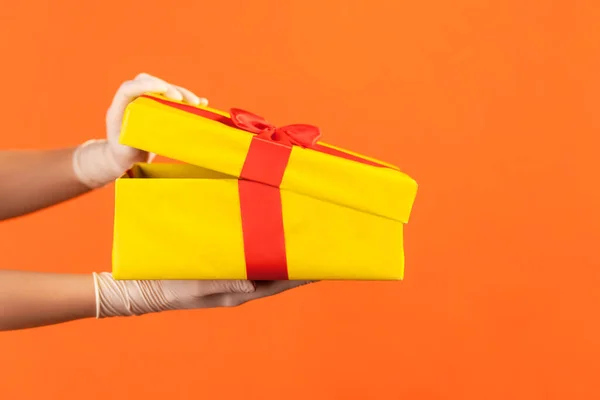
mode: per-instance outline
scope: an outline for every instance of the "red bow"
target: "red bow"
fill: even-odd
[[[321,133],[318,127],[312,125],[302,124],[295,124],[279,127],[274,126],[262,117],[244,110],[234,108],[230,110],[231,121],[238,128],[256,134],[259,138],[280,143],[289,146],[296,145],[309,148],[314,146],[321,136]]]

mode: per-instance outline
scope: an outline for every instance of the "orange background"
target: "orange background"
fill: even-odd
[[[235,309],[171,313],[134,319],[88,320],[53,327],[0,334],[0,397],[4,399],[189,399],[193,398],[292,399],[598,399],[600,282],[598,163],[600,68],[600,9],[591,1],[374,0],[366,1],[269,0],[208,2],[110,1],[45,1],[5,2],[0,18],[2,148],[49,148],[74,145],[102,134],[104,113],[119,83],[145,71],[191,88],[220,108],[240,106],[267,116],[274,122],[308,122],[322,126],[326,141],[396,163],[420,182],[420,191],[406,235],[407,272],[403,283],[322,283]],[[0,225],[1,267],[51,271],[110,270],[112,187],[48,210]]]

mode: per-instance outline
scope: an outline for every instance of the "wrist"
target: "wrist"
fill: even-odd
[[[101,187],[113,181],[123,174],[127,167],[123,167],[117,163],[113,156],[107,140],[90,140],[77,147],[73,154],[72,164],[75,175],[79,181],[89,188],[93,189]]]
[[[101,318],[121,316],[134,316],[176,309],[173,302],[163,288],[163,282],[158,280],[146,280],[142,281],[132,280],[126,280],[118,281],[114,279],[110,273],[105,272],[103,273],[93,273],[96,297],[96,318]]]

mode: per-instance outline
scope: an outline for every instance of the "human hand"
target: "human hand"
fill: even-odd
[[[291,289],[311,283],[313,281],[259,281],[237,280],[219,280],[209,281],[187,280],[167,280],[162,282],[163,291],[167,293],[167,298],[172,299],[171,302],[177,309],[195,309],[202,308],[235,307],[256,299],[272,296]]]
[[[103,186],[119,177],[136,162],[149,162],[152,156],[143,151],[126,146],[119,143],[122,121],[127,105],[138,97],[145,93],[159,93],[170,99],[184,102],[195,105],[207,105],[209,100],[199,97],[187,89],[168,83],[161,79],[142,72],[132,80],[124,82],[117,91],[109,108],[106,115],[106,140],[90,140],[77,148],[73,156],[73,166],[75,174],[80,181],[90,188],[95,188]]]
[[[120,316],[131,316],[170,310],[195,309],[239,306],[247,302],[274,295],[309,283],[312,281],[259,281],[255,282],[244,280],[211,280],[207,281],[191,280],[177,280],[117,281],[113,279],[110,273],[94,274],[97,304],[97,318]]]

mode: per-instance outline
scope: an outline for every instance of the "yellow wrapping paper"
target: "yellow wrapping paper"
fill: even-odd
[[[182,161],[187,164],[138,164],[116,182],[113,264],[113,276],[117,279],[208,279],[391,280],[402,279],[404,271],[403,226],[408,220],[417,190],[417,183],[394,166],[319,142],[312,147],[286,146],[261,140],[255,134],[230,124],[230,114],[215,109],[185,105],[153,95],[138,98],[128,106],[123,120],[121,143]],[[269,169],[283,158],[285,162],[276,184],[245,179],[250,167],[257,176],[277,174]]]

